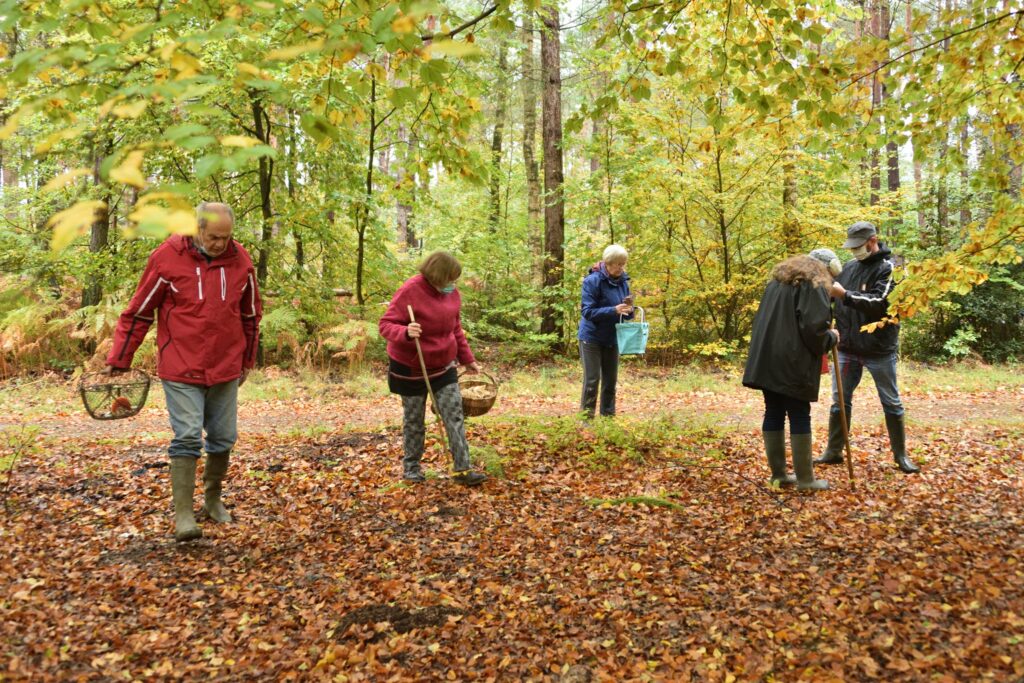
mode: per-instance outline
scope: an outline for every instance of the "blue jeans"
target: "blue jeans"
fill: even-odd
[[[766,432],[784,431],[787,413],[789,417],[791,434],[811,434],[810,402],[790,397],[768,390],[763,390],[765,408],[761,431]]]
[[[174,436],[168,449],[169,457],[200,457],[203,445],[203,431],[206,431],[205,450],[209,453],[223,453],[231,450],[237,439],[237,403],[238,379],[207,387],[162,380],[166,403]]]
[[[896,372],[897,356],[895,352],[885,356],[862,356],[839,351],[838,355],[847,415],[851,415],[852,397],[862,378],[864,367],[869,371],[874,381],[884,414],[898,417],[904,415],[904,408],[899,395]],[[832,399],[831,414],[840,413],[838,391],[834,370],[832,376]]]

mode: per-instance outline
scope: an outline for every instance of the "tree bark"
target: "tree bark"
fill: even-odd
[[[544,220],[543,304],[542,308],[541,333],[560,335],[562,326],[561,315],[557,306],[559,300],[564,268],[564,215],[561,96],[559,12],[557,4],[542,10],[544,28],[541,35],[541,57],[544,88],[542,101],[545,205]]]
[[[109,240],[110,216],[109,207],[111,198],[108,190],[104,196],[105,207],[97,210],[90,228],[90,235],[89,252],[94,255],[106,250]],[[90,273],[87,284],[83,289],[81,299],[81,307],[98,305],[102,298],[102,276],[98,270]],[[99,171],[106,154],[110,153],[109,144],[105,149],[101,149],[101,145],[95,145],[93,156],[93,182],[97,187],[105,184]]]
[[[523,153],[527,190],[527,231],[532,257],[531,261],[532,281],[537,282],[540,278],[542,271],[543,248],[542,217],[540,190],[539,168],[535,153],[536,134],[537,88],[538,76],[536,72],[534,49],[534,11],[527,6],[523,20],[522,92],[523,102]]]
[[[783,215],[783,237],[789,254],[796,254],[802,251],[802,237],[797,217],[798,203],[798,189],[796,173],[796,153],[794,149],[790,148],[784,152],[783,167],[783,191],[782,195]]]
[[[268,272],[273,232],[273,215],[271,201],[273,166],[273,160],[265,156],[259,158],[258,171],[262,225],[261,238],[256,273],[259,286],[265,289]],[[271,136],[269,113],[255,92],[250,92],[250,99],[256,137],[264,144],[269,145]]]
[[[870,206],[878,205],[881,186],[881,180],[879,158],[879,151],[876,147],[870,151]],[[880,63],[874,62],[874,72],[872,76],[872,111],[874,116],[879,116],[882,104],[883,89],[881,76],[877,70]],[[882,31],[882,7],[885,0],[874,0],[871,10],[870,27],[870,33],[875,39],[880,38]]]
[[[967,226],[972,220],[971,199],[968,156],[969,158],[969,143],[970,115],[964,115],[959,138],[959,147],[961,167],[960,172],[960,226],[965,235]]]
[[[494,126],[492,133],[489,194],[490,192],[490,206],[489,225],[492,232],[496,231],[501,217],[501,178],[503,139],[505,124],[509,82],[507,71],[508,66],[506,41],[502,40],[499,45],[496,103]]]

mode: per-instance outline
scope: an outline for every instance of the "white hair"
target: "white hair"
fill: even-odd
[[[602,260],[606,263],[625,263],[628,258],[628,251],[623,247],[613,243],[604,250]]]
[[[233,227],[235,222],[235,218],[233,210],[229,205],[219,202],[210,202],[204,201],[199,203],[196,209],[196,215],[198,226],[200,230],[205,229],[211,213],[219,213],[229,217]]]

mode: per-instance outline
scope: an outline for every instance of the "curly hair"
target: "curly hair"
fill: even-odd
[[[831,286],[833,280],[825,266],[817,259],[804,255],[797,255],[789,258],[776,265],[773,271],[773,278],[784,284],[796,285],[806,281],[818,286],[827,288]]]

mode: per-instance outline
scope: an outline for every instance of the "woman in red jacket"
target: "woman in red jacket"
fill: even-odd
[[[414,340],[419,338],[430,384],[446,428],[454,460],[454,478],[456,482],[470,486],[480,485],[486,478],[484,474],[472,471],[464,427],[464,418],[456,368],[458,364],[463,364],[472,375],[481,371],[470,349],[460,323],[461,295],[454,285],[461,274],[461,266],[452,254],[439,250],[428,256],[419,267],[419,274],[407,280],[397,291],[379,324],[379,331],[386,340],[389,359],[389,389],[402,397],[403,409],[403,476],[406,481],[419,482],[425,481],[420,462],[424,448],[425,432],[424,423],[427,391]],[[408,306],[413,308],[416,323],[410,320]]]

